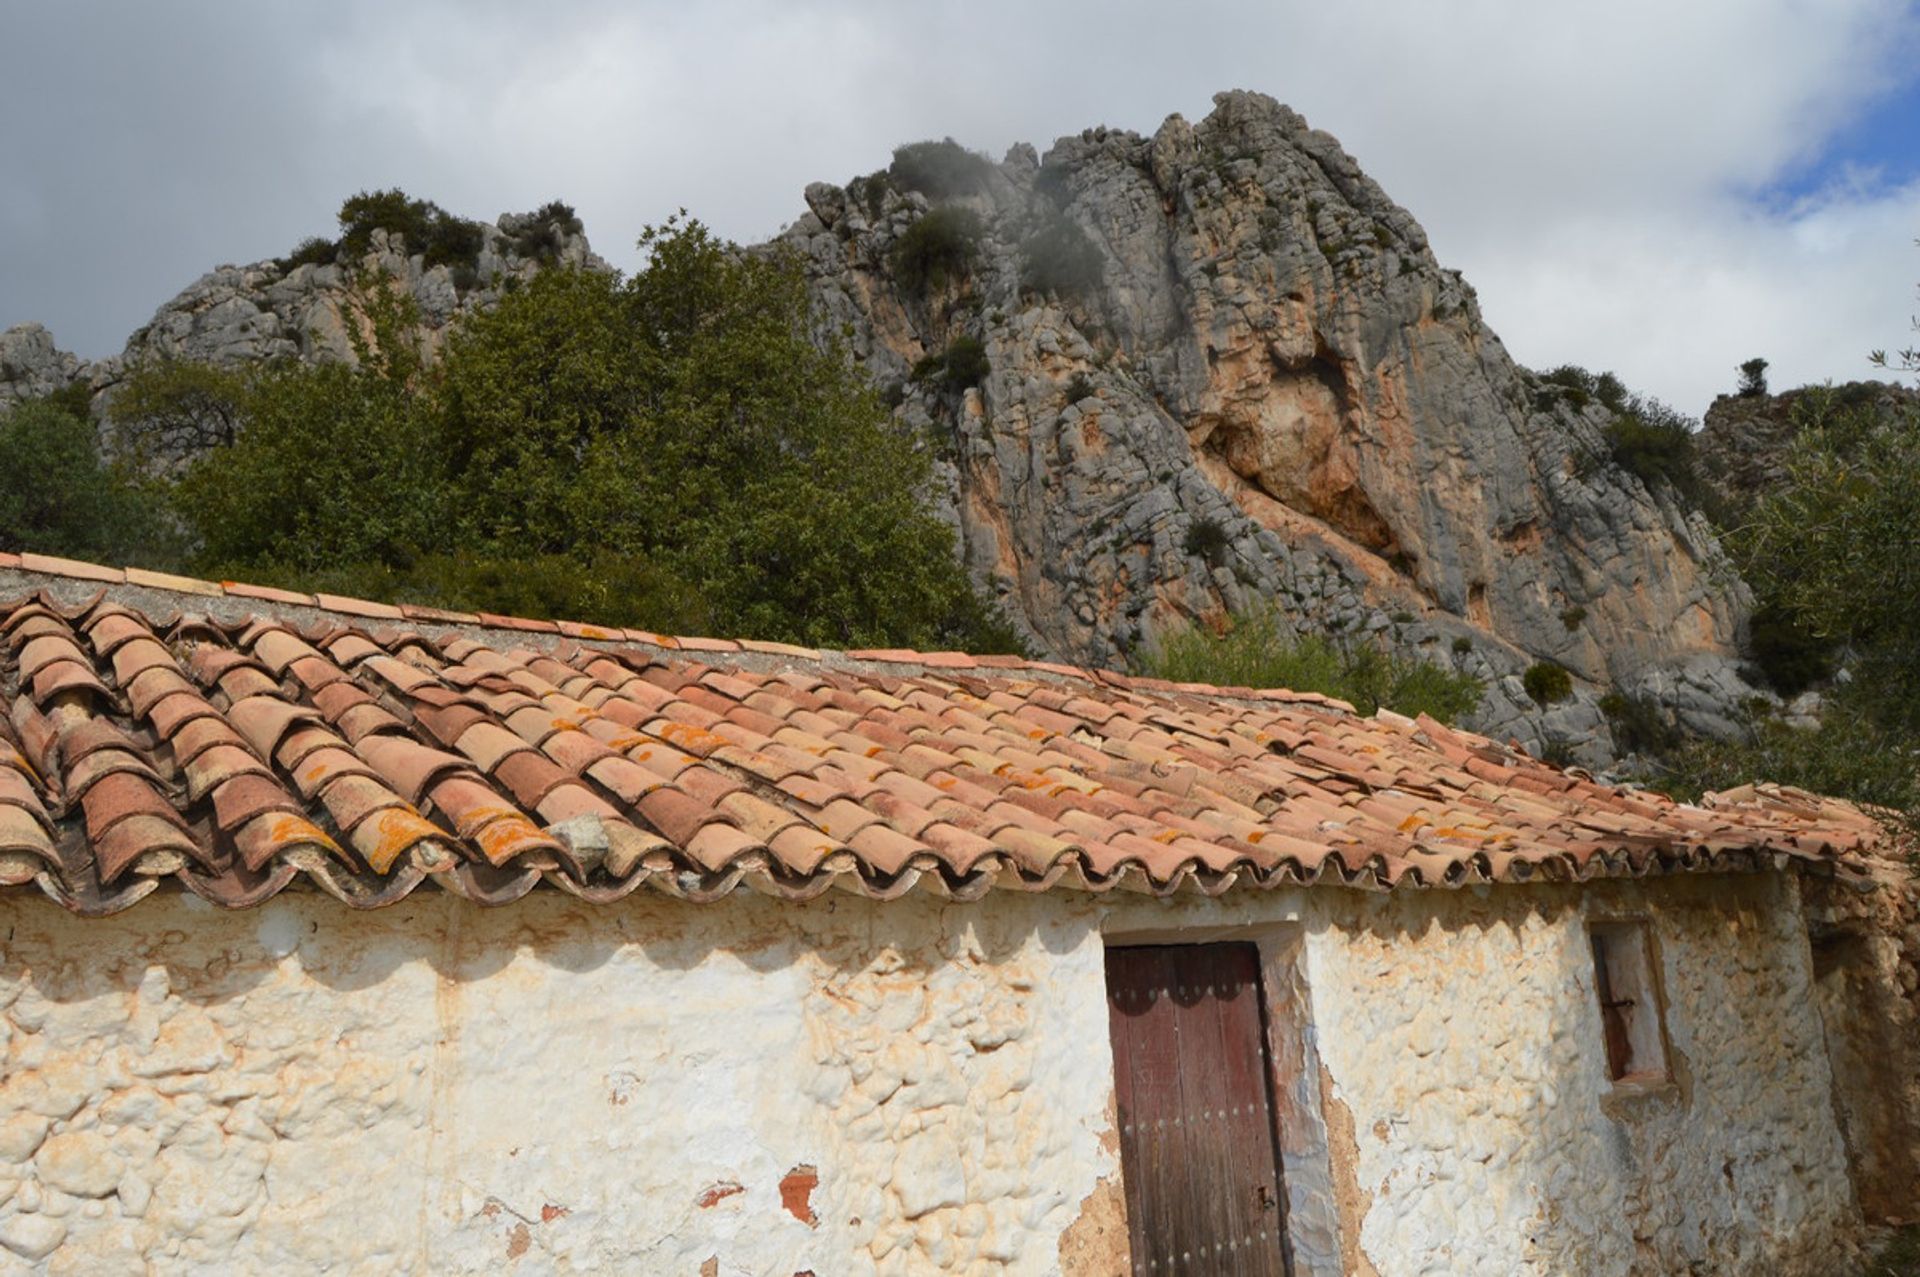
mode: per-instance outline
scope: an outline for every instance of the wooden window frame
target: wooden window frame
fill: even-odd
[[[1304,927],[1298,920],[1281,922],[1197,927],[1107,927],[1101,936],[1104,946],[1193,945],[1235,941],[1252,943],[1257,949],[1265,1015],[1269,1085],[1280,1165],[1288,1257],[1292,1277],[1343,1277],[1340,1230],[1321,1089],[1322,1069],[1314,1042],[1304,963]]]
[[[1588,918],[1585,930],[1593,968],[1595,998],[1600,1021],[1603,1067],[1614,1094],[1628,1094],[1661,1091],[1675,1084],[1667,1023],[1668,1007],[1662,979],[1662,965],[1656,930],[1650,917],[1642,915],[1602,915]]]

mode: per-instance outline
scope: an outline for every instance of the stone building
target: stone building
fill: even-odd
[[[1008,659],[900,652],[833,653],[376,605],[28,557],[0,566],[0,1049],[0,1272],[1049,1273],[1824,1273],[1913,1200],[1911,913],[1877,903],[1875,827],[1846,806],[1773,789],[1718,796],[1697,808],[1595,782],[1471,734],[1292,693],[1183,686]]]

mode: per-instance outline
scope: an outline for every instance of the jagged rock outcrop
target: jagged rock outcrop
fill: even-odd
[[[0,332],[0,405],[84,381],[98,411],[130,368],[147,359],[172,359],[228,365],[289,359],[353,361],[353,328],[364,323],[360,308],[364,279],[383,277],[417,306],[423,343],[431,354],[457,314],[493,303],[510,286],[553,264],[606,266],[592,251],[584,233],[571,228],[535,225],[538,214],[505,214],[494,225],[480,224],[481,245],[472,263],[428,265],[424,255],[398,235],[372,230],[369,251],[359,258],[297,264],[271,259],[243,266],[223,265],[204,275],[158,309],[153,319],[131,336],[121,354],[88,363],[54,348],[51,336],[37,324]]]
[[[57,348],[50,332],[40,324],[29,323],[0,331],[0,409],[20,400],[41,397],[64,389],[80,375],[82,364],[78,357]]]
[[[1697,470],[1720,504],[1729,511],[1739,511],[1782,481],[1786,457],[1800,429],[1809,396],[1820,398],[1831,411],[1867,411],[1881,417],[1899,413],[1920,414],[1920,390],[1882,381],[1858,381],[1835,386],[1806,386],[1774,395],[1719,395],[1707,410],[1696,443]]]
[[[823,339],[842,340],[897,403],[902,422],[938,441],[941,501],[971,567],[1038,651],[1091,665],[1125,665],[1170,628],[1273,599],[1298,629],[1382,640],[1481,677],[1489,690],[1476,725],[1593,763],[1612,756],[1599,698],[1612,688],[1652,696],[1693,730],[1730,732],[1750,689],[1735,671],[1746,600],[1704,519],[1607,460],[1604,413],[1516,366],[1482,320],[1470,286],[1437,263],[1418,224],[1366,177],[1335,140],[1265,96],[1229,92],[1199,125],[1172,116],[1151,138],[1101,128],[1059,141],[1043,159],[1025,144],[963,176],[964,191],[942,202],[882,176],[807,188],[808,211],[779,238],[805,259]],[[117,357],[86,365],[58,353],[42,330],[12,330],[1,341],[0,398],[84,381],[99,410],[132,363],[157,356],[199,360],[352,359],[354,275],[343,263],[216,269],[164,306]],[[379,232],[366,259],[415,298],[432,348],[453,318],[553,260],[600,265],[578,232],[535,254],[525,216],[490,226],[470,274],[425,259]],[[971,266],[948,260],[953,238],[905,272],[896,256],[937,202],[979,219]],[[1545,708],[1528,699],[1520,675],[1538,661],[1571,671],[1575,696]],[[961,339],[980,343],[985,375],[944,356]]]
[[[1611,687],[1654,695],[1694,728],[1724,731],[1747,688],[1734,669],[1745,601],[1705,520],[1606,460],[1603,409],[1579,409],[1513,362],[1482,320],[1470,286],[1436,262],[1421,228],[1329,137],[1268,97],[1228,92],[1198,126],[1173,116],[1150,138],[1101,128],[1059,141],[1042,160],[1022,145],[951,202],[971,210],[983,228],[971,269],[913,288],[894,259],[930,200],[876,177],[808,188],[808,211],[782,237],[806,257],[824,332],[842,336],[914,423],[942,441],[945,494],[968,561],[1039,649],[1094,665],[1124,663],[1170,626],[1273,598],[1300,629],[1373,634],[1488,679],[1482,724],[1591,759],[1609,750],[1598,697]],[[1060,243],[1059,218],[1077,226],[1098,250],[1100,281],[1062,294],[1022,288],[1035,245]],[[982,342],[992,370],[976,386],[955,388],[922,363],[962,337]],[[1519,674],[1534,661],[1555,661],[1576,676],[1576,697],[1544,711],[1525,696]]]

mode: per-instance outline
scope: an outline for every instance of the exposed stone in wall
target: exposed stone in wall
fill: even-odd
[[[1795,894],[1785,879],[1766,877],[1492,893],[1471,890],[1429,901],[1398,895],[1367,900],[1351,933],[1320,922],[1310,937],[1311,977],[1322,1050],[1338,1096],[1355,1114],[1359,1185],[1373,1198],[1359,1232],[1362,1248],[1381,1273],[1830,1273],[1859,1227],[1829,1100],[1830,1083]],[[1609,1082],[1584,917],[1648,917],[1666,991],[1675,1083],[1648,1093],[1624,1094]]]
[[[1920,882],[1904,859],[1888,855],[1873,866],[1878,889],[1864,894],[1837,883],[1810,882],[1805,893],[1816,1001],[1823,1019],[1835,1083],[1835,1106],[1853,1166],[1855,1187],[1868,1218],[1889,1223],[1920,1221]]]
[[[746,896],[708,907],[643,896],[606,908],[542,892],[499,911],[426,896],[368,915],[297,895],[232,915],[184,897],[157,897],[114,919],[79,920],[38,899],[0,899],[0,1273],[157,1271],[708,1272],[715,1276],[940,1272],[1110,1274],[1126,1269],[1101,935],[1198,938],[1297,927],[1330,1134],[1351,1172],[1334,1176],[1351,1272],[1827,1272],[1856,1230],[1796,895],[1771,877],[1367,896],[1328,888],[1173,901],[1000,893],[973,905],[831,897],[798,906]],[[1616,1101],[1606,1081],[1582,910],[1644,912],[1658,932],[1680,1083],[1668,1093]]]
[[[1088,909],[1014,896],[987,910],[832,899],[801,906],[744,898],[714,909],[640,898],[607,910],[540,893],[506,910],[480,911],[448,898],[355,915],[326,900],[282,897],[254,912],[230,915],[175,896],[109,920],[80,921],[51,906],[11,899],[0,903],[0,1042],[6,1052],[0,1123],[0,1274],[41,1259],[51,1272],[206,1271],[634,1272],[743,1274],[1057,1271],[1059,1240],[1118,1160],[1105,1136],[1108,1066],[1099,950]]]

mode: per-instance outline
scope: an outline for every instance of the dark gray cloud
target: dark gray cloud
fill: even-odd
[[[1697,411],[1748,354],[1767,354],[1780,381],[1859,375],[1866,348],[1904,343],[1920,222],[1920,189],[1862,182],[1777,211],[1752,194],[1811,156],[1907,64],[1916,15],[1906,0],[1701,0],[1685,6],[1629,0],[1606,6],[1359,0],[1346,4],[980,3],[940,7],[858,0],[697,4],[336,3],[325,5],[0,0],[0,326],[36,318],[83,355],[110,352],[166,298],[215,263],[268,257],[329,226],[341,197],[358,189],[397,184],[465,214],[487,217],[561,197],[577,204],[600,251],[627,266],[639,228],[685,206],[734,238],[764,238],[798,213],[805,182],[873,170],[899,140],[948,134],[992,152],[1101,124],[1151,131],[1167,113],[1204,114],[1216,89],[1245,86],[1274,94],[1338,136],[1477,286],[1491,322],[1523,362],[1590,362]]]

